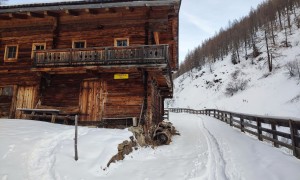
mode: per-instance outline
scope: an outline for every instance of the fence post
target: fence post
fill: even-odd
[[[277,124],[273,123],[271,125],[272,130],[275,131],[276,131],[276,125]],[[278,136],[275,134],[273,133],[275,132],[272,133],[273,137],[274,140],[278,140]],[[273,145],[278,148],[280,146],[275,142],[273,142]]]
[[[224,121],[223,116],[223,112],[220,112],[220,120],[223,121]]]
[[[242,132],[246,132],[244,130],[244,123],[243,125],[244,121],[244,120],[242,116],[240,116],[240,127]]]
[[[297,149],[298,144],[297,142],[297,138],[296,140],[295,136],[298,135],[298,131],[296,127],[294,127],[294,122],[291,120],[289,120],[289,123],[291,136],[293,155],[298,158],[300,159],[300,154]]]
[[[226,112],[225,115],[225,119],[227,124],[229,124],[228,118],[228,114]]]
[[[230,123],[230,126],[233,126],[233,117],[231,113],[230,114],[230,121],[229,119]]]
[[[208,113],[210,117],[211,115],[211,111],[209,109]]]
[[[216,118],[216,110],[214,110],[214,118]]]
[[[261,135],[262,135],[261,124],[261,123],[260,119],[256,117],[257,118],[255,118],[257,123],[257,127],[258,139],[261,141],[263,141],[263,139]]]

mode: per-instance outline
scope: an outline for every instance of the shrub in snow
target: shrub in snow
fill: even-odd
[[[255,44],[253,44],[253,48],[252,46],[253,50],[252,54],[253,58],[259,57],[258,56],[261,54]]]
[[[236,80],[229,82],[225,90],[225,94],[231,96],[232,96],[239,91],[241,91],[245,90],[248,84],[248,81],[244,79],[236,79]]]
[[[288,62],[285,67],[286,67],[286,68],[288,71],[290,77],[298,77],[300,81],[300,60],[293,60],[295,61]]]
[[[237,80],[239,75],[241,72],[240,70],[235,70],[231,75],[231,76],[233,80]]]
[[[233,65],[239,64],[238,63],[238,58],[235,52],[233,50],[231,57],[231,61]]]

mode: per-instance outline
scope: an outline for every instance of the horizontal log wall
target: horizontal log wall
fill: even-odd
[[[258,137],[260,141],[266,140],[272,142],[275,147],[281,147],[279,146],[285,147],[292,150],[294,156],[300,159],[300,137],[299,133],[300,129],[300,121],[296,121],[291,119],[277,118],[268,117],[264,116],[257,116],[226,111],[223,111],[214,109],[198,110],[179,108],[171,108],[167,110],[171,111],[169,112],[180,113],[201,114],[215,117],[221,121],[241,130],[241,132],[248,133]],[[279,127],[289,128],[289,132],[284,132],[277,130],[278,126]],[[278,137],[282,137],[288,139],[288,142],[281,141]],[[270,128],[268,128],[263,124],[269,125]],[[266,134],[272,135],[270,136]]]
[[[72,48],[72,42],[78,40],[86,40],[87,47],[101,47],[114,46],[114,38],[129,38],[129,42],[130,46],[135,45],[148,45],[155,44],[153,33],[158,32],[159,34],[160,44],[169,44],[170,60],[173,68],[178,64],[177,60],[178,26],[178,17],[169,17],[170,7],[152,7],[151,9],[146,7],[139,8],[134,8],[134,11],[127,10],[126,8],[115,8],[114,12],[107,11],[103,9],[99,10],[99,14],[91,14],[81,11],[79,16],[74,16],[61,12],[58,17],[45,16],[44,18],[12,19],[10,20],[1,20],[0,25],[0,70],[11,67],[18,68],[16,67],[30,68],[32,65],[31,52],[33,43],[46,43],[46,49],[68,48]],[[17,62],[4,62],[5,45],[18,45],[19,52]]]
[[[103,78],[107,83],[107,100],[105,104],[104,118],[111,118],[134,117],[139,117],[141,111],[143,100],[144,94],[142,77],[142,73],[129,73],[129,79],[117,80],[113,79],[113,74],[107,75]]]

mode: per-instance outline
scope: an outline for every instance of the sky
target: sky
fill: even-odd
[[[182,3],[180,11],[180,15],[179,52],[179,61],[182,62],[188,51],[193,49],[198,46],[206,39],[210,38],[218,32],[220,28],[228,26],[229,22],[247,15],[250,11],[251,7],[256,8],[258,4],[264,2],[264,0],[182,0]]]
[[[182,62],[188,51],[193,49],[198,46],[206,39],[210,38],[218,32],[220,28],[227,26],[229,22],[242,17],[248,14],[252,7],[256,8],[258,4],[262,3],[265,0],[182,0],[182,3],[180,11],[180,15],[179,52],[179,61]],[[58,0],[9,0],[7,4],[22,4],[26,3],[47,2],[54,2]],[[71,0],[64,0],[69,1]]]

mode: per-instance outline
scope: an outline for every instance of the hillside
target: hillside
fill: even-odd
[[[300,66],[300,30],[294,23],[290,31],[287,36],[289,47],[285,47],[283,43],[286,39],[286,33],[284,29],[275,31],[275,46],[269,42],[269,47],[273,60],[273,71],[269,72],[267,57],[267,51],[263,29],[257,30],[255,42],[261,54],[255,58],[251,57],[247,59],[245,56],[245,51],[243,46],[239,47],[240,59],[240,64],[232,65],[232,54],[229,54],[221,60],[214,62],[206,62],[206,64],[192,69],[174,80],[175,90],[174,98],[166,103],[167,107],[185,107],[198,109],[213,108],[238,112],[272,116],[279,116],[300,117],[300,78],[297,70]],[[237,87],[238,91],[233,93],[226,93],[226,89],[231,83],[235,89],[235,85],[241,85],[244,87]],[[292,78],[286,64],[291,64],[295,74]],[[249,55],[253,49],[247,48]],[[295,12],[299,13],[299,9]]]

